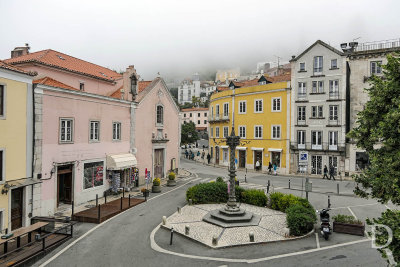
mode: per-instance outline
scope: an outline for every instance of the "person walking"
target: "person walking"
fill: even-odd
[[[197,160],[200,161],[200,151],[197,151]]]
[[[188,150],[186,148],[185,153],[185,157],[187,160],[188,156]]]
[[[332,164],[330,167],[330,175],[329,179],[331,179],[335,180],[334,174],[335,170],[335,169]]]
[[[273,166],[271,162],[269,162],[268,169],[268,174],[271,175],[272,174],[272,170]]]
[[[277,175],[277,166],[275,162],[273,165],[274,173],[274,175]]]
[[[259,171],[260,169],[260,163],[258,159],[256,162],[256,170]]]
[[[326,179],[329,179],[328,174],[328,169],[326,165],[324,167],[324,173],[323,178],[324,180],[326,176]]]
[[[208,152],[207,157],[208,164],[210,164],[210,161],[211,157],[209,153]]]

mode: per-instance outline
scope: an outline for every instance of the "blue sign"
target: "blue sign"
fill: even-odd
[[[235,158],[235,164],[238,164],[238,160],[239,159]]]

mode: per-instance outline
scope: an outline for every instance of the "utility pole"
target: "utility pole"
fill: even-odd
[[[280,67],[280,59],[283,59],[280,57],[275,55],[273,56],[277,57],[278,61],[277,74],[278,77],[280,75],[279,71]]]

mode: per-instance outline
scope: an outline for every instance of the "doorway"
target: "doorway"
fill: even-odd
[[[57,167],[57,180],[58,184],[57,191],[57,206],[59,206],[61,202],[62,203],[67,204],[71,204],[72,200],[73,191],[72,180],[72,174],[73,166],[71,163],[70,165],[66,165],[60,166]]]
[[[218,164],[219,164],[219,147],[216,147],[215,150],[215,163]]]
[[[12,232],[14,230],[22,227],[23,211],[23,187],[11,190],[11,228]]]
[[[246,166],[246,151],[244,150],[239,150],[239,168],[245,168]]]
[[[254,169],[256,169],[256,164],[257,160],[259,161],[260,165],[259,169],[262,170],[263,163],[262,162],[262,151],[254,151]]]
[[[164,168],[164,149],[155,149],[154,152],[154,177],[157,178],[163,178],[164,176],[164,172],[163,174]]]

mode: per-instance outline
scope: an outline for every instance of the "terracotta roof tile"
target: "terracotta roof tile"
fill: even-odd
[[[9,64],[1,60],[0,61],[0,68],[9,70],[20,73],[32,76],[34,76],[38,74],[35,72],[29,72],[22,69]]]
[[[180,110],[183,112],[196,111],[207,111],[210,109],[206,108],[188,108]]]
[[[147,86],[149,86],[152,81],[139,81],[138,84],[138,93],[142,92]]]
[[[104,67],[79,59],[60,52],[48,49],[13,58],[5,60],[6,63],[14,65],[26,63],[33,62],[57,68],[88,76],[95,78],[104,80],[109,81],[113,81],[118,78],[122,78],[122,75],[116,72]]]
[[[278,76],[268,77],[265,76],[265,77],[267,80],[272,82],[273,83],[286,81],[290,81],[291,79],[291,73],[290,72],[283,75]]]
[[[121,99],[121,89],[124,87],[122,86],[119,88],[114,92],[109,96],[113,98]]]
[[[60,82],[49,77],[46,77],[36,80],[33,81],[34,84],[40,84],[55,87],[66,89],[79,91],[80,90],[73,87]]]

